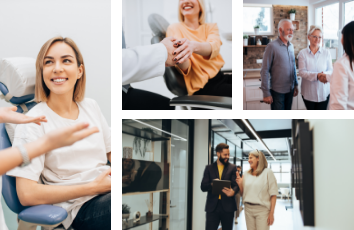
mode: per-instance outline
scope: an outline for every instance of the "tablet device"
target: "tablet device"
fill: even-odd
[[[221,191],[225,188],[224,187],[230,188],[231,186],[231,181],[227,180],[213,180],[212,193],[212,194],[216,195],[225,194]]]

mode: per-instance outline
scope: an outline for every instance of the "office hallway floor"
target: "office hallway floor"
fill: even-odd
[[[274,217],[275,220],[273,225],[270,228],[270,230],[285,230],[283,229],[289,230],[293,230],[293,209],[291,209],[285,210],[285,206],[289,206],[290,205],[290,201],[277,199],[275,210]],[[247,230],[245,218],[245,213],[243,209],[238,219],[238,224],[235,224],[233,230]]]

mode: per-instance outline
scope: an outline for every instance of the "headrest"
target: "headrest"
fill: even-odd
[[[36,75],[35,59],[31,58],[21,57],[14,58],[6,58],[0,59],[0,90],[2,94],[2,98],[9,102],[13,104],[21,104],[33,100],[34,98],[35,81]]]
[[[161,38],[164,38],[166,35],[167,29],[169,25],[168,21],[164,18],[158,14],[151,14],[150,16],[149,14],[148,21],[149,25],[155,36],[157,36]]]

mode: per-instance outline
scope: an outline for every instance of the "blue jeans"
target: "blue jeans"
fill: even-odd
[[[97,196],[90,200],[85,203],[80,209],[71,226],[76,230],[111,230],[111,193],[106,194]]]
[[[289,93],[280,93],[276,92],[271,89],[270,91],[273,99],[273,103],[271,105],[271,109],[274,110],[291,110],[293,98],[294,90],[293,88]]]

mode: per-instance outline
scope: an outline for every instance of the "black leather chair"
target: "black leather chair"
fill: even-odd
[[[179,96],[171,99],[170,104],[172,106],[181,106],[183,107],[188,106],[194,108],[226,110],[232,110],[232,98],[228,97],[214,96],[200,95],[196,95],[188,96],[188,95],[183,75],[174,67],[166,67],[164,76],[164,80],[168,89],[169,89],[172,94]],[[161,16],[157,14],[151,14],[148,18],[148,22],[151,29],[154,35],[151,40],[151,43],[154,44],[158,43],[166,37],[166,33],[169,23]]]

